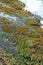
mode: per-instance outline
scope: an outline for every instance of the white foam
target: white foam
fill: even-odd
[[[43,20],[40,21],[40,24],[41,22],[42,26],[39,27],[43,28],[43,21]]]
[[[43,24],[43,20],[42,19],[40,23]]]

